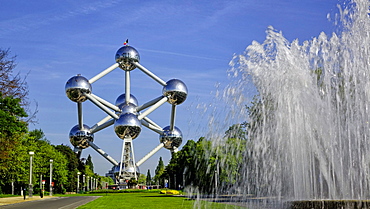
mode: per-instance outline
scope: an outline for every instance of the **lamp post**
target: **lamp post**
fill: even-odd
[[[90,176],[87,176],[87,191],[90,191]]]
[[[32,177],[32,163],[34,152],[32,151],[29,152],[30,158],[30,171],[29,186],[29,197],[32,197],[33,193]]]
[[[79,178],[81,173],[79,172],[77,172],[77,193],[79,193]]]
[[[52,167],[53,159],[50,159],[50,179],[49,192],[49,196],[52,196],[53,191],[52,182]]]
[[[83,191],[85,192],[86,191],[85,188],[85,174],[83,174]]]
[[[94,178],[94,185],[93,186],[95,191],[97,188],[96,186],[97,178]]]

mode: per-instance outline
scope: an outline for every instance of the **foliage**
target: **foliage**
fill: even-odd
[[[34,130],[23,135],[21,139],[19,139],[17,146],[13,149],[7,162],[9,166],[6,173],[2,173],[2,178],[4,185],[4,192],[10,193],[11,188],[9,182],[14,181],[17,189],[19,192],[20,187],[24,187],[29,183],[30,165],[30,157],[29,152],[33,150],[34,154],[32,157],[32,182],[36,193],[40,188],[39,182],[41,175],[45,181],[46,179],[45,189],[49,190],[48,186],[50,185],[49,179],[50,171],[50,159],[53,159],[53,173],[52,179],[55,183],[54,192],[64,192],[63,186],[67,181],[67,160],[62,153],[58,152],[47,140],[41,130]]]
[[[146,184],[146,176],[144,174],[140,174],[138,177],[137,183],[140,184]]]
[[[188,140],[187,142],[179,152],[173,154],[169,163],[166,167],[162,177],[170,180],[170,188],[177,189],[189,186],[198,188],[201,193],[212,193],[218,191],[230,191],[233,186],[239,181],[241,180],[241,171],[240,169],[244,159],[242,154],[244,151],[248,141],[246,135],[246,124],[237,124],[230,127],[225,133],[225,139],[222,144],[216,145],[202,137],[196,142],[192,140]]]
[[[128,182],[127,184],[129,188],[134,188],[138,183],[138,182],[135,178],[131,178]]]
[[[164,185],[164,177],[163,175],[165,167],[161,156],[158,163],[158,164],[155,170],[155,174],[154,179],[155,183],[160,185]]]
[[[115,183],[114,182],[112,178],[103,176],[101,176],[99,177],[98,188],[106,188],[107,185],[111,185]]]
[[[16,56],[10,57],[10,49],[5,50],[0,48],[0,92],[2,93],[2,97],[11,97],[17,99],[21,102],[19,103],[21,107],[25,109],[26,112],[30,112],[29,107],[30,104],[27,97],[29,92],[26,80],[26,77],[22,78],[19,73],[15,74],[13,72],[16,66],[15,60]],[[29,122],[36,122],[35,118],[36,116],[37,110],[33,111],[35,112],[29,114],[29,117],[24,121]]]
[[[2,92],[4,97],[5,96],[11,96],[15,98],[17,98],[23,101],[22,105],[23,107],[26,103],[27,105],[26,99],[28,92],[27,84],[24,79],[21,78],[19,73],[15,75],[13,75],[13,71],[16,66],[15,60],[16,56],[10,57],[9,58],[10,52],[9,48],[6,50],[0,49],[0,92]]]
[[[13,72],[16,66],[15,61],[15,57],[10,57],[10,51],[0,49],[0,192],[10,193],[13,190],[11,185],[15,185],[15,190],[19,191],[29,184],[30,164],[30,157],[29,152],[33,150],[32,163],[32,177],[31,181],[34,186],[34,191],[37,192],[40,188],[39,182],[41,177],[46,180],[45,189],[49,190],[50,160],[53,159],[52,168],[52,180],[54,183],[54,193],[63,193],[66,191],[75,191],[76,187],[77,173],[79,171],[89,176],[98,177],[93,171],[93,166],[91,156],[88,160],[87,165],[83,164],[76,156],[70,147],[63,145],[52,146],[46,138],[42,130],[38,130],[28,131],[28,122],[34,122],[36,111],[29,116],[28,111],[29,106],[28,97],[28,89],[26,81],[20,75]],[[110,178],[101,177],[106,182],[111,182]]]
[[[67,192],[68,191],[76,191],[77,187],[76,183],[77,181],[77,176],[79,161],[78,163],[79,160],[76,155],[70,147],[62,144],[63,145],[60,145],[54,146],[56,150],[63,154],[64,156],[67,160],[67,181],[64,186]]]
[[[15,151],[20,142],[21,138],[27,133],[27,123],[19,119],[28,116],[22,107],[21,107],[19,98],[14,98],[10,96],[3,97],[2,93],[0,91],[0,174],[1,178],[0,183],[5,183],[11,169],[13,169],[14,163],[11,159],[15,155]],[[10,181],[15,177],[10,177]]]
[[[44,136],[43,132],[40,130],[31,131],[27,138],[23,141],[23,145],[27,147],[28,151],[32,151],[35,153],[33,157],[33,181],[37,189],[38,185],[36,182],[38,182],[37,178],[39,178],[42,174],[46,179],[46,185],[50,185],[49,179],[50,171],[50,160],[53,160],[52,166],[53,170],[52,176],[52,180],[54,183],[54,191],[57,193],[61,193],[65,192],[64,186],[67,182],[67,176],[68,172],[67,165],[68,162],[64,155],[60,152],[53,146],[49,142]],[[28,155],[28,152],[24,154]],[[25,163],[28,164],[28,162]]]
[[[91,155],[89,153],[87,160],[86,161],[86,165],[88,165],[91,171],[94,172],[94,165],[93,164]]]
[[[149,168],[147,173],[146,180],[146,185],[151,185],[152,180],[150,170]]]

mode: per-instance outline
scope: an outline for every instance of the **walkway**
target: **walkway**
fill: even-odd
[[[0,198],[0,206],[11,204],[24,202],[29,201],[34,201],[46,199],[51,198],[53,198],[53,196],[45,196],[42,198],[39,196],[34,196],[31,198],[30,199],[27,195],[25,201],[23,196],[19,196],[17,197],[12,197]]]
[[[38,196],[34,196],[33,198],[29,198],[23,201],[23,197],[0,198],[0,208],[9,209],[25,209],[23,208],[32,209],[38,209],[42,208],[53,209],[75,209],[80,206],[92,201],[101,196],[81,196],[59,197],[51,197],[49,196],[42,198]]]

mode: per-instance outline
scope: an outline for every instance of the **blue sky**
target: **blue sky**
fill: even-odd
[[[72,0],[58,1],[35,0],[31,1],[22,0],[18,1],[2,1],[0,9],[0,48],[11,50],[12,54],[17,56],[17,66],[15,70],[23,75],[29,73],[27,79],[30,93],[29,98],[33,104],[38,103],[38,124],[31,125],[30,129],[43,129],[48,140],[55,144],[69,144],[68,134],[71,128],[77,124],[77,106],[65,96],[64,87],[67,80],[78,73],[89,79],[114,63],[114,56],[125,40],[129,38],[129,44],[139,51],[141,58],[140,63],[165,81],[175,78],[181,79],[187,85],[189,92],[187,100],[177,107],[176,125],[183,131],[185,145],[187,139],[197,140],[200,136],[206,135],[209,114],[215,114],[206,109],[216,105],[214,97],[216,91],[221,90],[229,83],[227,72],[233,54],[241,54],[253,40],[264,42],[267,27],[271,25],[282,33],[290,41],[298,38],[301,42],[317,36],[323,31],[330,35],[335,29],[333,21],[328,20],[328,16],[333,17],[338,11],[337,0],[277,0],[185,1],[172,1],[168,0],[146,1]],[[93,84],[93,93],[112,103],[124,90],[124,71],[117,69]],[[163,88],[136,68],[132,73],[132,92],[141,104],[161,95]],[[111,127],[95,134],[95,143],[119,162],[122,143]],[[144,128],[141,134],[134,142],[136,161],[159,144],[158,135]],[[83,104],[84,122],[91,126],[105,117],[104,113],[88,101]],[[96,172],[103,175],[113,166],[91,148],[83,150],[82,156],[92,155]],[[162,127],[169,125],[170,105],[166,104],[148,116]],[[153,173],[161,155],[167,163],[170,158],[170,151],[163,149],[140,167],[141,172],[145,174],[149,168]],[[251,90],[249,97],[255,92]]]

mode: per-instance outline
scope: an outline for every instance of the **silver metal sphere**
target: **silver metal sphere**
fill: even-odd
[[[121,94],[116,100],[115,105],[118,106],[124,103],[126,103],[125,98],[126,100],[125,95],[125,93]],[[134,104],[132,105],[138,106],[138,101],[131,93],[130,96],[129,103]]]
[[[72,145],[79,148],[84,149],[88,147],[89,147],[89,145],[88,141],[93,142],[94,140],[94,135],[89,131],[90,129],[90,127],[84,124],[82,130],[79,129],[79,125],[74,126],[71,130],[69,134],[69,138]]]
[[[167,85],[163,87],[163,91],[162,92],[164,96],[170,96],[170,98],[168,102],[171,104],[176,105],[183,103],[186,99],[188,92],[186,85],[180,80],[176,79],[171,79],[165,84]]]
[[[175,126],[173,130],[174,131],[170,131],[170,126],[166,126],[168,127],[163,128],[163,134],[158,138],[160,138],[160,142],[163,143],[165,148],[171,150],[172,150],[179,147],[181,145],[182,141],[182,133],[180,130],[180,129]]]
[[[118,106],[121,111],[121,114],[124,114],[131,113],[135,115],[138,115],[136,108],[137,106],[131,103],[127,104],[123,103],[119,105]]]
[[[83,93],[89,94],[92,92],[92,88],[90,83],[89,82],[85,77],[78,75],[73,77],[68,80],[65,86],[65,91],[68,98],[74,102],[83,102],[87,100]]]
[[[124,70],[126,71],[130,71],[136,68],[136,66],[131,62],[138,62],[140,61],[140,57],[138,51],[134,48],[130,46],[126,45],[126,46],[121,47],[116,53],[115,59],[118,64],[119,62],[119,67]]]
[[[126,137],[130,137],[133,139],[135,139],[140,134],[141,130],[141,124],[139,120],[138,119],[137,115],[131,113],[127,113],[125,114],[121,114],[119,118],[119,119],[116,120],[114,125],[114,129],[116,133],[119,138],[123,139]]]

